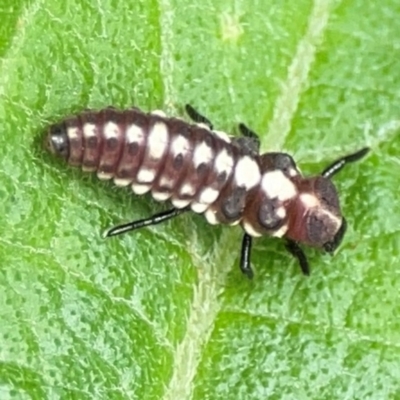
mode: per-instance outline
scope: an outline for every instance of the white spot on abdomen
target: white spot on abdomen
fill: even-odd
[[[131,185],[133,192],[138,195],[141,195],[146,193],[151,189],[151,185],[147,184],[139,184],[135,183]]]
[[[154,181],[156,174],[156,172],[157,171],[144,168],[143,168],[138,172],[137,177],[137,181],[141,183],[151,183]]]
[[[194,151],[193,160],[193,162],[196,169],[200,164],[204,163],[207,164],[211,162],[213,158],[213,151],[210,146],[209,146],[204,142],[200,143],[202,144],[197,145],[197,146]]]
[[[232,156],[228,154],[227,150],[224,148],[217,156],[215,160],[214,169],[215,167],[215,172],[219,175],[224,172],[226,173],[226,177],[228,177],[233,169],[234,161]]]
[[[228,143],[232,142],[231,141],[231,140],[227,133],[222,131],[215,130],[211,131],[219,138]]]
[[[129,144],[134,143],[140,143],[143,141],[144,137],[143,129],[135,124],[131,124],[127,129],[126,134],[127,141]]]
[[[208,130],[210,130],[210,127],[205,123],[198,122],[200,123],[196,123],[195,125],[201,128]]]
[[[288,225],[283,225],[283,226],[279,228],[279,229],[272,233],[272,236],[275,237],[280,237],[285,236],[283,235],[287,232],[288,228]]]
[[[191,200],[185,199],[173,198],[171,201],[175,208],[181,209],[189,205],[190,201]]]
[[[255,230],[255,228],[249,223],[245,221],[244,223],[243,221],[243,227],[246,233],[251,236],[254,237],[258,237],[262,236],[262,234]]]
[[[132,182],[132,179],[124,178],[114,178],[114,182],[116,186],[122,187],[127,186]]]
[[[67,135],[70,140],[74,140],[75,139],[79,136],[78,129],[77,127],[69,127],[67,130]]]
[[[237,186],[246,188],[247,190],[252,188],[257,185],[260,181],[261,177],[260,168],[255,160],[248,156],[244,156],[238,161],[236,165],[234,175],[235,173],[235,180]]]
[[[191,204],[191,208],[193,212],[200,214],[206,211],[209,206],[208,204],[205,204],[197,202],[192,202]]]
[[[180,195],[184,196],[194,196],[194,195],[196,191],[194,186],[189,183],[185,183],[181,188],[180,191]]]
[[[199,197],[199,202],[205,204],[210,204],[214,202],[218,197],[219,193],[219,191],[209,187],[202,190]]]
[[[109,173],[101,171],[97,171],[97,177],[101,180],[108,180],[112,178],[113,178],[114,175],[111,173]]]
[[[83,126],[83,134],[86,139],[93,137],[97,135],[97,129],[95,125],[90,123],[85,123]]]
[[[115,138],[119,137],[120,133],[120,130],[118,125],[113,122],[108,122],[104,127],[104,135],[105,139]]]
[[[168,146],[168,132],[166,124],[162,122],[157,122],[153,127],[150,132],[147,140],[148,154],[149,157],[155,160],[161,159]]]
[[[151,115],[159,116],[165,118],[166,116],[165,112],[161,110],[153,110],[152,112],[151,110]]]
[[[177,136],[173,141],[171,145],[171,152],[174,157],[179,156],[177,155],[182,154],[184,157],[190,148],[189,141],[185,138],[181,136]]]
[[[276,215],[281,219],[285,218],[286,214],[286,211],[284,207],[283,206],[279,207],[276,211]]]
[[[300,195],[300,200],[303,204],[306,209],[311,208],[313,208],[319,205],[320,203],[317,197],[314,195],[308,193],[304,193]]]
[[[285,201],[291,199],[297,195],[297,191],[295,185],[284,175],[282,171],[278,170],[265,173],[262,178],[261,185],[263,190],[270,199],[278,198],[281,201]]]
[[[171,197],[171,193],[169,192],[164,192],[152,191],[152,195],[155,200],[158,201],[165,201]]]
[[[204,216],[205,215],[207,222],[213,225],[215,225],[219,223],[219,220],[217,219],[217,215],[214,209],[209,209],[205,212]]]

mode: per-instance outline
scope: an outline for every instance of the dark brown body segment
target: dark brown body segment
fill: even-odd
[[[178,118],[168,118],[160,112],[145,113],[136,108],[121,111],[113,108],[98,111],[86,111],[77,116],[66,119],[63,123],[50,127],[50,135],[58,129],[64,132],[69,142],[69,150],[68,163],[74,166],[81,166],[84,171],[96,172],[100,179],[114,179],[116,184],[122,186],[131,185],[135,193],[140,194],[151,191],[155,199],[162,201],[170,199],[176,208],[191,206],[193,211],[205,214],[210,223],[240,223],[249,190],[256,186],[261,178],[261,174],[257,157],[248,156],[248,151],[241,151],[240,147],[232,145],[226,134],[210,131],[207,126],[200,124],[190,124]],[[245,157],[245,162],[239,163]],[[245,169],[250,165],[249,171]]]

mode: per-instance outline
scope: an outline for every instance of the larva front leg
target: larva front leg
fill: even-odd
[[[249,279],[252,279],[254,275],[253,271],[251,267],[251,261],[250,263],[251,257],[252,237],[246,233],[243,235],[241,251],[240,265],[240,269],[244,275],[245,274]]]
[[[298,243],[292,240],[288,239],[287,238],[285,246],[289,253],[293,255],[298,261],[303,274],[307,276],[311,275],[310,274],[310,270],[307,258],[305,254],[298,244]]]
[[[145,227],[162,223],[179,215],[185,212],[190,210],[189,206],[181,209],[173,208],[169,210],[156,214],[150,217],[145,219],[137,220],[124,224],[118,225],[112,228],[105,232],[104,237],[110,237],[118,235],[129,232],[133,230],[139,229]]]

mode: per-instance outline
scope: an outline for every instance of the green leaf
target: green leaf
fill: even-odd
[[[399,176],[400,31],[399,6],[396,0],[371,1],[353,0],[339,2],[324,0],[286,2],[249,0],[190,2],[182,0],[114,1],[2,0],[0,26],[0,199],[0,399],[51,399],[395,399],[400,397],[399,250],[400,203],[398,199]],[[238,122],[245,122],[261,135],[263,149],[290,151],[306,174],[317,173],[333,159],[369,144],[372,155],[342,171],[335,179],[349,226],[344,242],[333,258],[310,249],[306,250],[313,270],[310,278],[303,278],[297,265],[278,240],[266,238],[255,241],[252,261],[257,276],[250,282],[239,271],[240,228],[212,227],[199,216],[186,214],[166,224],[105,241],[100,234],[109,226],[147,216],[165,208],[147,196],[139,197],[58,163],[42,149],[41,142],[46,125],[85,108],[140,106],[144,109],[162,108],[179,117],[188,101],[210,118],[218,129],[234,132]]]

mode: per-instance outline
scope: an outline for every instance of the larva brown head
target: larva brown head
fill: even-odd
[[[291,204],[288,213],[289,221],[289,225],[286,237],[295,241],[304,243],[311,246],[322,248],[329,252],[333,252],[338,246],[342,239],[346,229],[346,222],[341,214],[339,201],[336,189],[330,180],[321,176],[303,179],[298,184],[298,194]]]
[[[47,135],[45,141],[45,145],[48,150],[52,153],[62,158],[67,160],[69,156],[70,149],[69,148],[69,141],[65,127],[63,124],[55,124],[50,127]]]

